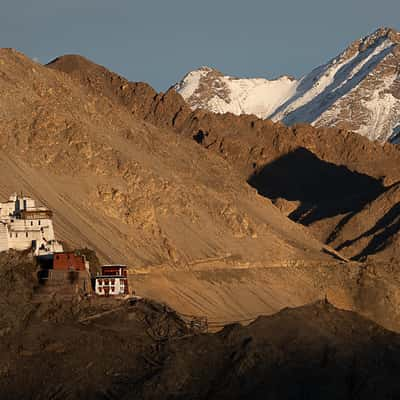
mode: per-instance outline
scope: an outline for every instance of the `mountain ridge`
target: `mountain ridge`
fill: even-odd
[[[276,303],[256,280],[263,266],[311,265],[338,262],[335,252],[319,241],[304,227],[288,219],[267,199],[257,194],[227,160],[202,148],[190,138],[171,130],[170,113],[167,96],[158,94],[146,84],[127,84],[126,80],[82,58],[68,57],[68,61],[78,67],[77,74],[73,75],[35,63],[25,56],[15,51],[0,50],[0,196],[5,199],[10,193],[21,190],[54,211],[55,236],[73,248],[89,247],[97,252],[101,262],[125,264],[129,266],[131,285],[137,294],[173,304],[180,312],[218,315],[222,318],[234,315],[248,315],[258,308],[265,311],[267,303],[276,310]],[[233,301],[231,288],[235,286],[239,288]]]
[[[392,28],[380,28],[370,35],[354,41],[341,53],[326,63],[314,69],[299,80],[293,80],[285,76],[272,80],[261,78],[238,78],[227,76],[204,67],[189,73],[178,83],[172,87],[185,98],[192,109],[202,108],[216,113],[253,114],[261,118],[269,118],[290,125],[300,122],[310,123],[316,126],[330,126],[355,131],[373,140],[392,141],[396,140],[400,127],[400,80],[398,70],[400,63],[400,33]]]
[[[99,96],[105,95],[112,101],[124,105],[133,116],[161,127],[165,127],[194,140],[203,147],[229,161],[242,177],[256,188],[258,192],[272,199],[285,215],[307,226],[322,242],[330,242],[333,234],[337,234],[336,240],[331,243],[338,247],[348,240],[352,240],[356,231],[351,223],[344,229],[339,229],[349,217],[349,213],[357,213],[370,202],[387,191],[390,186],[400,181],[400,171],[397,167],[400,161],[400,152],[397,146],[385,143],[372,142],[360,135],[343,129],[315,127],[302,123],[288,128],[279,122],[275,123],[269,120],[262,120],[250,115],[236,116],[228,113],[222,115],[199,109],[193,111],[173,88],[165,93],[157,93],[147,84],[131,82],[87,60],[84,68],[73,68],[74,62],[69,62],[69,57],[61,57],[58,62],[48,65],[67,73]],[[359,241],[354,241],[350,247],[343,247],[345,253],[352,255],[362,252]],[[381,255],[387,254],[396,249],[396,240],[387,243],[388,247]],[[333,196],[330,202],[317,194],[325,191]],[[373,223],[376,216],[371,216],[369,223]],[[381,253],[383,247],[374,249]],[[295,198],[302,192],[301,198]]]

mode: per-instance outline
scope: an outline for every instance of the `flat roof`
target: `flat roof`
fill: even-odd
[[[118,275],[98,275],[100,276],[96,276],[95,279],[111,279],[120,278],[127,279],[127,277],[126,276]]]
[[[127,268],[127,265],[119,264],[109,264],[105,265],[102,265],[101,268],[106,267],[114,267]]]

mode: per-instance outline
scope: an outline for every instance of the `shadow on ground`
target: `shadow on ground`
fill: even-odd
[[[248,183],[255,188],[262,195],[271,199],[283,198],[289,201],[300,201],[299,207],[288,216],[293,220],[308,225],[321,219],[357,212],[366,204],[384,192],[384,187],[380,181],[367,175],[353,171],[344,166],[340,166],[322,160],[305,148],[300,147],[295,150],[266,165],[256,172],[248,179]]]

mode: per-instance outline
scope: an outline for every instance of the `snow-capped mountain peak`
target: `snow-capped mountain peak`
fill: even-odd
[[[253,114],[261,118],[270,118],[274,120],[280,120],[289,125],[298,122],[307,122],[315,125],[334,126],[350,129],[375,140],[390,140],[397,136],[400,125],[400,33],[390,28],[380,28],[370,35],[355,41],[339,55],[325,64],[321,65],[299,80],[286,76],[273,80],[261,78],[238,78],[227,76],[212,68],[203,67],[189,73],[175,88],[194,109],[201,108],[218,113]]]
[[[295,92],[297,81],[291,77],[287,76],[282,76],[275,80],[269,80],[262,78],[238,78],[224,75],[220,72],[212,68],[206,67],[202,67],[187,74],[180,83],[176,84],[175,88],[193,108],[203,108],[218,113],[223,113],[230,112],[236,114],[254,114],[260,117],[264,117],[274,111],[283,102],[291,97]]]

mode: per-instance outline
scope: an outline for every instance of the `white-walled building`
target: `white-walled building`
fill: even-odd
[[[95,281],[95,294],[102,296],[117,296],[126,295],[129,293],[127,271],[127,266],[123,265],[106,265],[101,267],[102,273],[96,276]]]
[[[37,207],[34,200],[30,197],[13,194],[8,201],[0,204],[0,251],[6,251],[10,249],[14,249],[20,251],[32,248],[36,255],[40,255],[59,251],[63,251],[62,245],[55,240],[51,210],[44,207]]]

